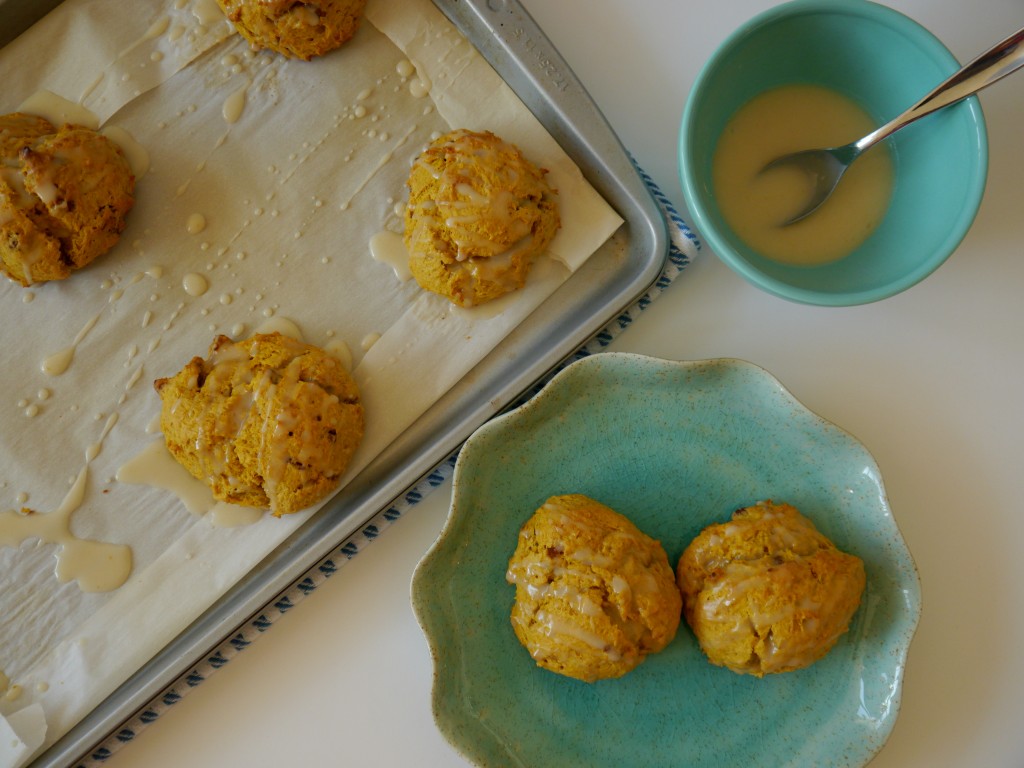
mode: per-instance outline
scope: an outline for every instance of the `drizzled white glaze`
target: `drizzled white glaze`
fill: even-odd
[[[96,114],[79,104],[69,100],[49,91],[41,90],[32,95],[20,104],[16,111],[37,115],[44,118],[57,127],[67,123],[71,123],[95,130],[100,127],[100,120]]]
[[[66,372],[74,357],[77,348],[93,328],[102,316],[102,312],[90,318],[78,333],[70,345],[44,358],[40,366],[41,371],[49,376],[57,376]]]
[[[186,222],[186,231],[190,234],[197,234],[203,231],[207,225],[207,221],[204,215],[200,213],[191,213]]]
[[[286,317],[281,316],[277,316],[266,320],[254,329],[254,333],[263,334],[268,334],[276,332],[297,340],[303,340],[303,335],[301,330],[297,324],[292,320]]]
[[[222,109],[222,116],[226,123],[231,124],[238,122],[242,115],[246,102],[247,90],[250,84],[247,83],[233,92],[225,99]]]
[[[209,282],[203,275],[194,272],[190,272],[183,277],[182,286],[186,293],[193,297],[198,297],[204,295],[209,288]]]
[[[137,181],[145,176],[150,167],[150,157],[147,149],[126,130],[116,125],[108,125],[99,132],[118,145],[122,150]]]
[[[116,479],[121,483],[144,485],[162,489],[173,493],[190,513],[198,516],[207,515],[210,524],[216,527],[235,527],[255,523],[261,519],[265,510],[238,506],[217,501],[207,485],[195,478],[167,452],[165,442],[161,439],[150,443],[138,454],[123,464],[117,471]]]
[[[57,509],[48,513],[24,513],[12,510],[0,512],[0,546],[18,547],[25,540],[36,538],[43,544],[55,545],[56,567],[54,572],[61,583],[75,581],[83,592],[106,592],[121,586],[128,578],[132,565],[131,549],[125,545],[78,538],[70,531],[70,518],[82,503],[89,474],[88,467],[91,459],[87,459],[86,465],[82,467],[70,489]],[[103,439],[113,425],[108,422],[109,426],[104,428]],[[102,438],[93,453],[98,454]]]
[[[385,230],[374,235],[369,242],[370,255],[373,259],[390,267],[399,281],[406,282],[413,278],[409,268],[409,256],[401,235],[396,233]]]
[[[225,16],[220,8],[214,0],[193,0],[192,11],[196,19],[201,26],[206,27],[225,20]]]
[[[612,660],[617,660],[618,655],[613,649],[609,649],[606,641],[597,634],[561,616],[553,615],[542,610],[537,612],[536,619],[544,635],[556,642],[567,637],[581,641],[597,650],[606,651]]]
[[[343,340],[332,340],[324,346],[325,351],[340,360],[346,371],[351,372],[353,365],[353,356],[350,348]]]

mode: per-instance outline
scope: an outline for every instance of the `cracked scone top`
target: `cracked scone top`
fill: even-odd
[[[421,287],[444,296],[457,305],[465,307],[478,305],[524,286],[535,256],[545,251],[561,224],[555,194],[545,179],[545,172],[528,161],[516,146],[491,133],[458,129],[436,138],[414,162],[408,179],[409,199],[405,214],[404,242],[409,253],[409,270]]]
[[[516,597],[510,618],[516,635],[540,667],[587,682],[621,676],[639,665],[649,654],[662,650],[675,636],[680,620],[681,600],[667,556],[659,542],[646,535],[624,516],[584,495],[572,494],[550,497],[522,527],[514,555],[509,562],[506,579],[516,587]]]
[[[337,48],[354,36],[358,29],[366,0],[221,0],[217,0],[228,19],[254,49],[269,49],[290,58],[298,58],[307,61]]]
[[[66,123],[58,129],[42,118],[20,113],[0,116],[0,272],[24,286],[66,278],[75,270],[84,267],[115,245],[126,225],[126,216],[133,206],[135,178],[121,148],[106,137],[90,129]]]
[[[677,579],[684,598],[684,615],[710,662],[738,672],[760,676],[803,668],[823,657],[846,630],[858,606],[866,582],[862,560],[841,551],[793,506],[764,501],[733,513],[731,521],[706,527],[685,550],[677,566]]]
[[[339,360],[319,348],[273,332],[237,342],[221,335],[213,341],[207,359],[193,358],[177,375],[154,382],[162,401],[161,426],[169,452],[194,476],[207,484],[219,500],[247,506],[268,507],[277,515],[293,513],[321,500],[334,490],[363,437],[363,410],[356,385]]]

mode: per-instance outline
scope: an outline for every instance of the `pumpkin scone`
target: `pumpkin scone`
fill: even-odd
[[[308,61],[336,49],[353,37],[358,30],[366,0],[216,0],[237,31],[248,41],[253,49],[270,49],[284,56]]]
[[[845,631],[859,604],[866,583],[863,561],[840,550],[793,506],[767,500],[736,511],[729,522],[707,526],[685,550],[677,565],[677,577],[684,601],[683,613],[708,659],[735,672],[760,676],[805,668],[826,655]]]
[[[0,115],[0,156],[5,167],[17,167],[17,160],[20,150],[24,147],[29,146],[36,140],[42,137],[56,132],[56,128],[45,118],[25,113],[16,112],[8,114]]]
[[[0,271],[23,286],[70,277],[72,272],[89,264],[117,243],[134,202],[135,177],[121,148],[105,136],[90,129],[69,124],[56,128],[42,118],[15,113],[0,117]]]
[[[491,133],[458,129],[436,138],[414,162],[408,179],[409,199],[405,213],[404,241],[409,254],[409,270],[422,288],[444,296],[460,307],[476,306],[523,287],[535,258],[546,250],[561,224],[555,191],[546,183],[545,172],[529,161],[516,146]]]
[[[619,677],[638,666],[650,654],[663,650],[674,637],[680,622],[681,600],[666,554],[660,543],[643,533],[624,516],[585,495],[573,494],[550,497],[521,528],[515,552],[509,562],[506,580],[517,588],[510,619],[516,635],[539,667],[586,682]]]
[[[195,357],[177,374],[153,383],[162,400],[161,425],[168,451],[195,477],[208,484],[216,499],[246,506],[269,507],[275,516],[297,512],[323,499],[335,489],[361,441],[364,429],[364,414],[356,384],[338,359],[321,349],[277,333],[256,335],[236,343],[224,335],[214,339],[206,359]]]

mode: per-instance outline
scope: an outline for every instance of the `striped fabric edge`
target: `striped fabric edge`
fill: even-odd
[[[77,764],[77,768],[96,768],[134,739],[165,712],[256,640],[278,620],[366,548],[390,526],[409,512],[430,492],[446,482],[453,475],[457,452],[450,456],[418,484],[385,510],[379,513],[286,591],[200,662],[149,703],[142,712],[126,723]],[[588,342],[526,394],[527,398],[538,392],[555,373],[575,361],[603,351],[668,287],[691,262],[702,248],[700,239],[679,214],[651,177],[633,161],[634,165],[665,217],[670,240],[668,257],[663,271],[644,295],[611,321]]]

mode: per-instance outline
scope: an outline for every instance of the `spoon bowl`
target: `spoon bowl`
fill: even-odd
[[[815,211],[829,198],[848,168],[862,154],[853,143],[837,147],[804,150],[780,156],[764,166],[760,173],[766,173],[785,167],[795,167],[809,177],[812,183],[812,190],[809,200],[803,209],[785,221],[782,225],[787,226],[805,218]]]
[[[1024,66],[1024,27],[991,48],[942,82],[915,104],[887,123],[859,140],[837,147],[804,150],[780,156],[764,166],[762,173],[786,166],[798,168],[811,178],[813,184],[811,196],[803,208],[783,223],[789,225],[804,219],[818,209],[828,199],[851,164],[872,146],[909,124],[931,113],[964,99]]]

